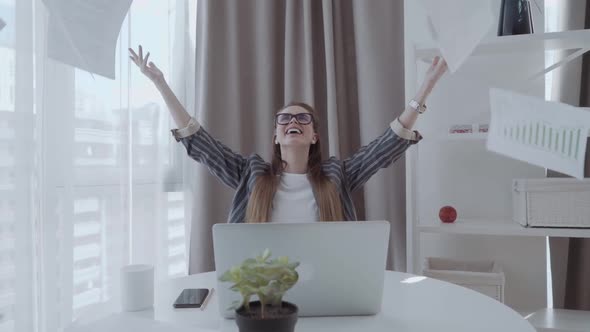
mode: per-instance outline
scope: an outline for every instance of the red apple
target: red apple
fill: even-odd
[[[451,206],[445,206],[441,208],[439,212],[439,216],[440,220],[444,223],[451,223],[455,221],[457,217],[457,211]]]

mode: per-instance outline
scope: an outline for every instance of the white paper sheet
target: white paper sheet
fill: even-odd
[[[523,95],[501,89],[490,89],[491,121],[488,134],[487,149],[535,165],[554,170],[580,179],[584,178],[584,166],[587,138],[590,133],[590,110],[555,102],[548,102],[542,99]]]
[[[107,317],[88,324],[81,325],[73,324],[65,329],[65,332],[212,332],[212,330],[202,329],[192,326],[180,326],[182,325],[157,321],[150,319],[137,317],[132,314],[126,313],[121,313],[119,314],[113,314]]]
[[[458,69],[488,32],[494,21],[491,9],[488,2],[482,2],[478,0],[422,0],[423,5],[429,17],[429,24],[433,34],[433,38],[437,41],[440,52],[447,62],[450,72],[454,73]]]
[[[50,14],[48,30],[48,56],[57,61],[94,73],[110,78],[115,80],[115,56],[117,39],[124,19],[130,7],[132,0],[43,0]]]

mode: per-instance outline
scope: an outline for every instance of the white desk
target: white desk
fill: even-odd
[[[388,331],[451,331],[456,332],[471,331],[486,332],[484,331],[536,332],[533,327],[515,311],[492,299],[470,290],[441,281],[395,272],[386,272],[383,304],[381,313],[375,316],[355,317],[339,317],[299,318],[296,327],[297,332],[310,331],[338,331],[342,332],[351,331],[375,332]],[[158,285],[156,289],[155,319],[198,327],[209,330],[229,332],[238,331],[234,320],[225,320],[218,313],[218,304],[216,295],[212,297],[205,310],[195,309],[173,309],[172,304],[183,288],[207,288],[216,287],[215,273],[205,273],[171,280]]]

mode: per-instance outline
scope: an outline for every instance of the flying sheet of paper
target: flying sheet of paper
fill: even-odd
[[[0,32],[6,25],[6,24],[2,19],[1,17],[0,19]]]
[[[50,14],[48,30],[48,56],[57,61],[94,73],[110,78],[115,80],[115,56],[117,40],[123,22],[133,0],[43,0]]]
[[[187,327],[181,326],[177,324],[162,322],[146,318],[141,318],[128,313],[121,313],[117,314],[113,314],[104,318],[88,324],[81,325],[73,324],[65,329],[65,332],[127,332],[131,331],[152,332],[213,332],[209,330],[197,328],[193,326]]]
[[[437,42],[441,53],[448,65],[450,72],[454,73],[458,69],[488,32],[494,21],[491,9],[487,2],[476,1],[472,0],[422,0],[423,5],[429,17],[429,25],[434,38]]]
[[[488,135],[487,148],[492,151],[535,165],[554,170],[580,179],[584,178],[584,166],[587,138],[590,133],[590,110],[555,102],[548,102],[542,99],[536,98],[498,89],[490,89],[491,119]]]

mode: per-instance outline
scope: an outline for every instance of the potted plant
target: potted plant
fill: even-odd
[[[282,300],[285,292],[295,285],[299,277],[296,269],[299,264],[298,262],[289,262],[289,257],[281,257],[271,260],[271,251],[267,248],[263,253],[255,258],[250,258],[227,271],[220,277],[220,281],[233,283],[231,290],[241,293],[242,300],[234,302],[232,309],[236,309],[236,322],[240,332],[293,332],[297,319],[298,309],[296,305]],[[253,295],[257,297],[259,301],[251,301]]]

